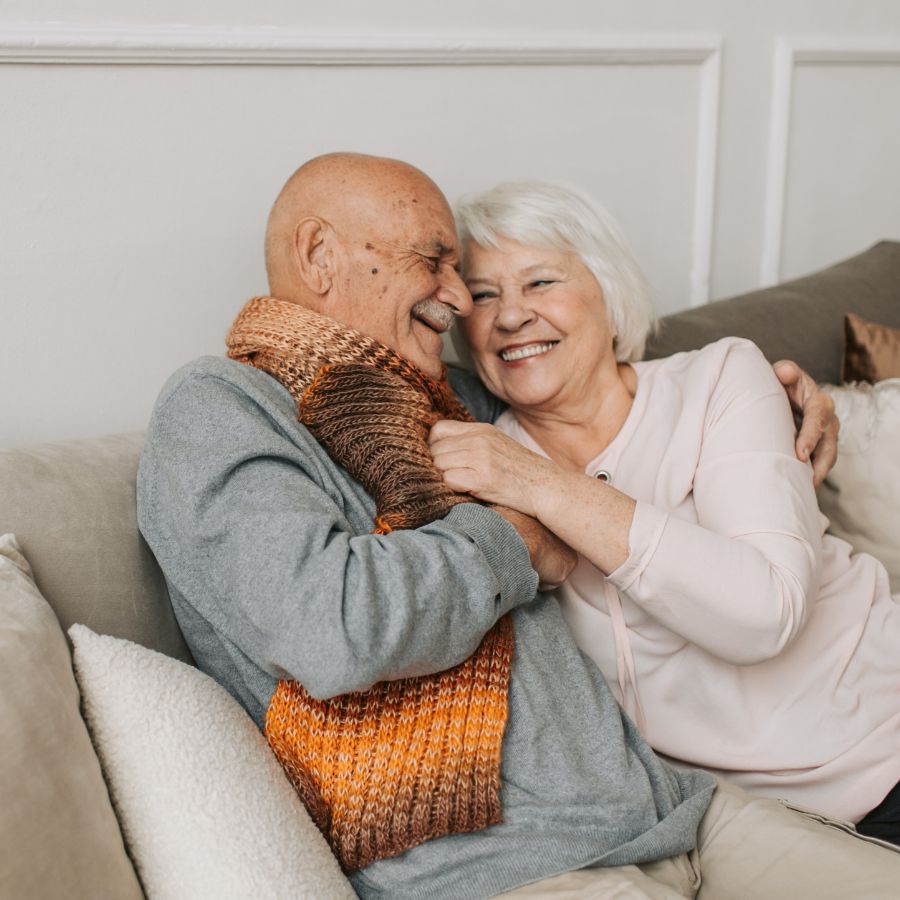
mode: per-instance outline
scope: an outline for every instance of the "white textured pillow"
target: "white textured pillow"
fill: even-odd
[[[95,634],[83,625],[74,625],[69,631],[85,713],[125,838],[148,897],[193,900],[257,897],[326,900],[356,897],[325,841],[309,817],[265,741],[248,715],[224,689],[199,671],[183,663],[124,640]]]
[[[893,593],[900,593],[900,379],[894,377],[874,384],[857,384],[824,387],[833,396],[840,425],[838,461],[817,493],[821,509],[831,522],[830,532],[846,540],[858,551],[869,553],[879,559],[887,568]]]

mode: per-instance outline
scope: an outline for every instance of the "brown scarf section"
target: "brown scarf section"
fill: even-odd
[[[508,711],[507,697],[514,635],[508,615],[497,623],[468,661],[439,674],[378,683],[367,691],[316,701],[296,681],[280,681],[267,709],[264,733],[318,827],[325,835],[346,872],[352,872],[438,837],[483,829],[502,820],[500,797],[500,752]],[[433,465],[426,441],[430,428],[440,417],[472,421],[444,380],[435,381],[390,349],[336,321],[293,304],[270,298],[255,298],[240,312],[227,338],[228,356],[263,370],[283,384],[297,401],[299,419],[337,462],[375,498],[377,509],[375,534],[419,526],[445,515],[454,504],[471,500],[448,489]]]

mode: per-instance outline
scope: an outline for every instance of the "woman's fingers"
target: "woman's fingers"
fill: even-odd
[[[442,473],[446,484],[456,490],[470,493],[482,500],[505,505],[530,515],[533,511],[533,486],[539,479],[535,477],[537,470],[547,462],[490,425],[442,421],[433,426],[429,438],[429,446],[436,466]]]
[[[496,430],[492,426],[476,423],[464,422],[453,420],[439,420],[432,426],[429,436],[429,443],[433,445],[440,441],[457,437],[464,437],[478,434],[486,429]]]

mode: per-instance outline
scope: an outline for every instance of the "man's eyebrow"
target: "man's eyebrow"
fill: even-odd
[[[456,247],[444,244],[441,240],[436,240],[432,242],[424,243],[418,246],[417,251],[425,255],[444,256],[454,255],[458,252]]]

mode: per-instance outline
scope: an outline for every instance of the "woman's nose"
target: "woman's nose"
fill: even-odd
[[[534,320],[535,314],[521,290],[504,289],[500,300],[497,315],[495,322],[497,327],[506,331],[515,331]]]

